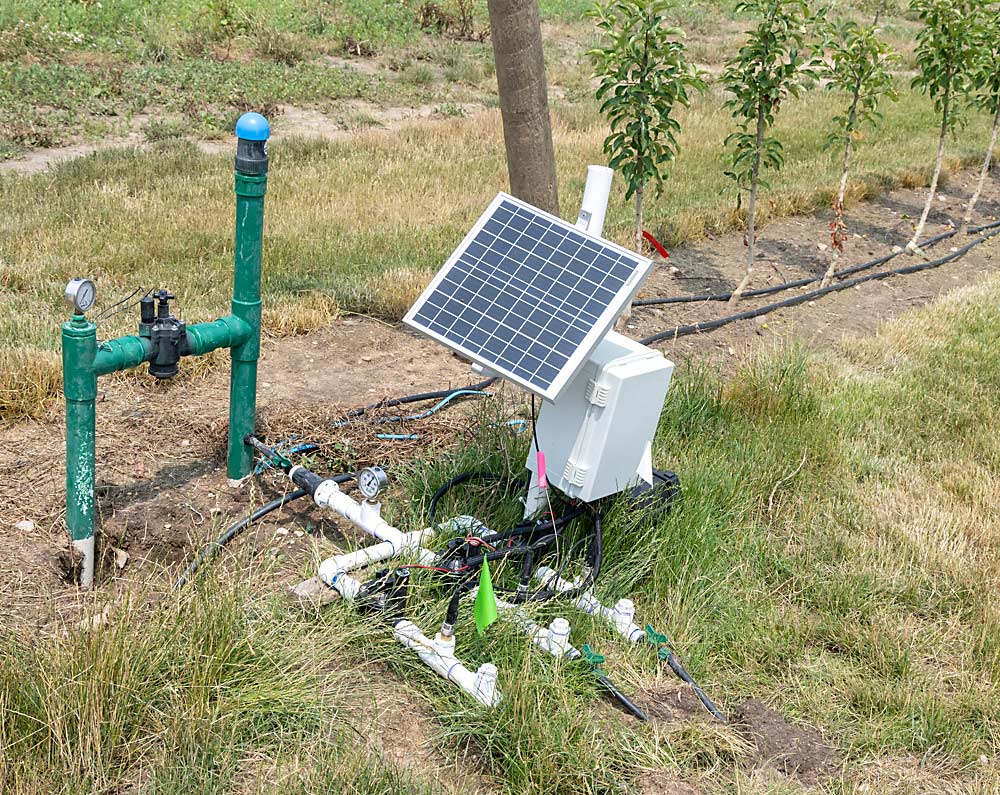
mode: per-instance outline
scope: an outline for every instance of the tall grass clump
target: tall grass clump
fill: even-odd
[[[311,649],[315,641],[295,618],[264,599],[251,597],[245,582],[230,582],[210,575],[180,598],[149,607],[138,594],[130,596],[103,621],[88,622],[48,637],[29,637],[5,629],[0,649],[0,789],[5,792],[101,792],[119,788],[142,768],[150,772],[152,791],[218,791],[234,779],[249,753],[273,753],[302,737],[318,734],[324,725],[330,685]],[[195,789],[177,788],[183,781]]]

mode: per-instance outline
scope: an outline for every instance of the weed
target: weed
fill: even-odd
[[[152,119],[143,126],[143,133],[146,140],[150,142],[156,142],[183,138],[186,133],[188,126],[183,121],[175,119]]]
[[[418,62],[413,62],[402,71],[401,80],[416,86],[427,86],[434,82],[435,78],[435,73],[432,67],[426,64]]]

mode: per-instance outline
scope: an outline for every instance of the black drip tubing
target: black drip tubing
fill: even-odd
[[[437,399],[442,399],[458,391],[481,391],[487,388],[497,381],[499,377],[494,376],[478,383],[466,386],[415,394],[381,401],[348,411],[344,416],[350,418],[361,416],[372,410]]]
[[[746,320],[765,315],[780,309],[794,306],[871,281],[883,279],[898,275],[907,275],[939,267],[963,256],[974,248],[1000,233],[1000,221],[971,231],[978,232],[988,230],[988,233],[941,258],[895,269],[869,274],[833,284],[826,287],[800,294],[794,297],[714,320],[681,326],[655,334],[639,340],[640,344],[647,345],[654,342],[672,339],[713,330],[737,321]]]
[[[650,298],[633,301],[631,307],[641,307],[670,304],[718,301],[728,301],[732,296],[732,292]],[[768,295],[812,284],[822,280],[822,276],[805,278],[767,287],[746,291],[741,295],[745,298],[750,298]],[[905,253],[905,249],[890,253],[866,262],[835,271],[832,276],[838,279],[880,266]],[[928,239],[918,247],[924,249],[957,235],[957,230],[951,230]],[[969,234],[977,234],[996,227],[1000,222],[969,229]]]

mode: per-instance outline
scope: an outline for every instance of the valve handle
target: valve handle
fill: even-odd
[[[582,655],[588,664],[597,672],[600,670],[600,666],[605,662],[605,656],[593,651],[589,644],[582,645],[581,651]]]
[[[666,635],[655,631],[651,624],[647,624],[645,629],[646,633],[647,641],[656,648],[659,659],[665,661],[669,661],[672,653],[668,646],[668,639]]]

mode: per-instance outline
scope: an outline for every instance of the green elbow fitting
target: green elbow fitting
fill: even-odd
[[[135,336],[126,336],[104,342],[97,348],[94,367],[97,375],[103,375],[136,367],[148,360],[152,354],[150,341],[146,338]]]

